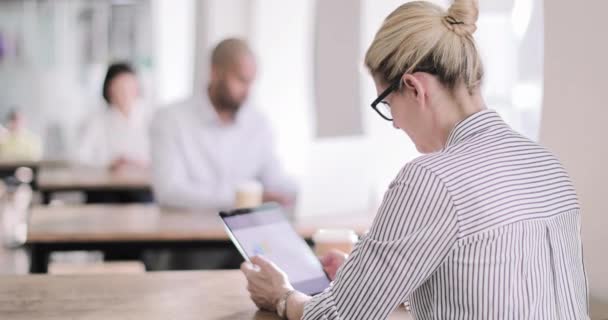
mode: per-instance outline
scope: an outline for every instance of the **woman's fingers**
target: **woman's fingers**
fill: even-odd
[[[255,265],[256,265],[263,271],[271,269],[275,269],[275,268],[273,263],[262,256],[255,256],[251,258],[251,262]]]
[[[242,263],[240,269],[246,277],[247,278],[249,279],[252,274],[256,271],[254,267],[251,263],[246,261]]]

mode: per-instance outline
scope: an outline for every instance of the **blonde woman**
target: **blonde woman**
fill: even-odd
[[[588,319],[587,286],[580,239],[580,206],[568,175],[554,156],[538,145],[515,132],[493,111],[486,109],[480,90],[483,73],[481,61],[473,38],[478,14],[478,2],[473,0],[456,0],[447,12],[430,2],[412,2],[402,5],[387,17],[366,54],[365,62],[374,79],[379,96],[371,105],[381,117],[406,133],[424,155],[405,165],[390,186],[369,233],[357,245],[349,258],[334,253],[321,260],[334,284],[324,292],[312,298],[294,290],[284,273],[272,262],[260,257],[242,265],[253,301],[262,309],[277,310],[280,316],[291,319],[384,319],[400,304],[409,299],[415,319]]]

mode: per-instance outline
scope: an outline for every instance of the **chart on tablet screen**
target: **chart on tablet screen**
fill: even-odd
[[[298,282],[311,279],[320,275],[311,273],[311,270],[318,270],[318,263],[317,259],[307,245],[293,230],[287,222],[278,222],[271,224],[239,229],[233,231],[246,252],[247,256],[252,256],[261,255],[270,260],[287,273],[291,282]],[[304,252],[305,256],[301,256]]]

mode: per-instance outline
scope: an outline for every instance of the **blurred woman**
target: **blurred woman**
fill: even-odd
[[[109,66],[103,85],[103,97],[107,106],[102,110],[95,112],[84,122],[80,132],[78,148],[76,155],[76,162],[82,165],[107,169],[114,173],[138,171],[145,175],[148,168],[149,158],[149,148],[148,127],[150,120],[150,113],[141,102],[140,95],[140,87],[135,71],[128,63],[117,63]],[[86,203],[116,203],[149,202],[153,201],[153,196],[149,190],[120,191],[86,191]]]
[[[140,87],[135,70],[127,63],[117,63],[109,66],[103,85],[103,97],[107,105],[105,109],[94,113],[85,121],[81,129],[76,157],[78,163],[90,166],[107,168],[113,171],[120,171],[128,168],[147,169],[149,160],[149,144],[148,133],[149,113],[142,104],[140,98]]]

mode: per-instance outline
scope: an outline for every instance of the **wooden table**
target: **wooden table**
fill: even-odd
[[[3,320],[27,320],[31,319],[48,320],[81,319],[91,320],[124,319],[144,319],[148,320],[185,319],[207,320],[236,319],[274,320],[279,318],[272,313],[259,311],[250,300],[245,289],[245,280],[240,271],[193,271],[189,272],[161,272],[136,275],[112,275],[56,276],[40,275],[0,277],[0,314]],[[411,320],[410,315],[403,310],[397,310],[390,319]]]
[[[14,160],[0,159],[0,178],[5,179],[14,176],[16,170],[21,167],[26,167],[31,169],[33,173],[33,179],[31,183],[33,188],[37,190],[37,177],[41,166],[45,166],[52,167],[57,165],[61,161],[47,160],[36,161]]]
[[[131,170],[117,173],[113,173],[105,169],[84,167],[80,166],[68,166],[59,168],[41,168],[38,177],[38,189],[43,193],[43,202],[49,204],[52,193],[66,191],[101,192],[144,192],[151,193],[151,186],[149,174],[145,171]]]
[[[50,253],[54,251],[75,250],[96,250],[128,255],[136,259],[144,249],[219,248],[233,248],[217,213],[212,212],[179,211],[160,208],[154,205],[81,205],[79,206],[44,206],[32,208],[26,245],[31,248],[31,257],[30,272],[35,273],[46,272]],[[358,234],[363,234],[371,224],[373,216],[336,216],[334,217],[314,217],[299,219],[293,223],[297,231],[304,239],[310,239],[315,231],[321,228],[345,228],[354,229]]]
[[[41,162],[37,161],[14,160],[1,159],[0,160],[0,171],[10,171],[14,172],[17,168],[21,167],[38,168],[41,164]]]

